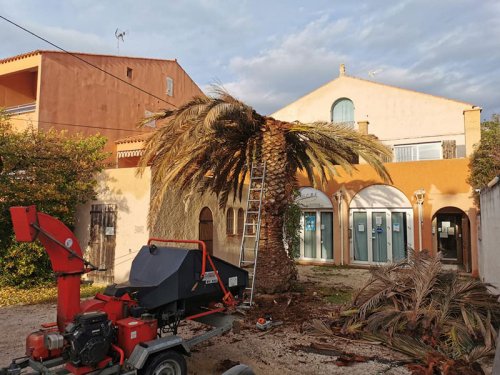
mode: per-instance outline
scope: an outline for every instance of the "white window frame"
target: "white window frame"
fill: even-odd
[[[168,76],[166,78],[166,95],[172,97],[174,96],[174,79]]]
[[[436,141],[432,142],[426,142],[407,144],[399,144],[393,146],[394,161],[397,162],[422,161],[431,160],[439,160],[443,159],[442,141]],[[419,150],[419,146],[426,145],[430,144],[439,144],[439,159],[420,159]],[[402,149],[405,148],[411,148],[411,160],[398,160],[396,149]]]
[[[391,262],[393,258],[392,243],[392,212],[401,212],[406,214],[407,220],[406,228],[407,234],[407,249],[414,249],[413,213],[413,209],[409,208],[372,208],[368,209],[362,208],[351,208],[349,214],[349,229],[351,234],[349,239],[350,245],[350,260],[351,264],[370,265],[385,265]],[[372,236],[373,224],[371,219],[374,212],[381,212],[385,213],[386,217],[387,245],[387,262],[377,262],[373,261]],[[365,212],[367,215],[367,226],[366,231],[367,235],[368,257],[368,261],[354,260],[354,242],[353,213],[355,212]]]
[[[300,253],[299,258],[295,258],[300,261],[314,261],[314,262],[331,264],[335,263],[335,238],[332,239],[332,259],[326,259],[321,257],[321,217],[321,213],[324,212],[332,213],[332,236],[335,237],[335,221],[335,217],[333,209],[318,209],[302,207],[301,212],[301,217],[300,222],[301,226],[300,235]],[[304,232],[305,224],[304,213],[307,212],[315,212],[316,216],[316,258],[304,257]]]

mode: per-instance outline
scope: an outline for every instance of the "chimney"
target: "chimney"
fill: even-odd
[[[368,128],[369,122],[367,121],[359,121],[358,124],[359,133],[366,135],[368,135]]]
[[[345,64],[340,64],[339,69],[339,77],[345,76],[346,71],[345,66]]]

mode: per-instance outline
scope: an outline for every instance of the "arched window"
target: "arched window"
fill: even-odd
[[[354,107],[353,103],[350,99],[346,98],[341,98],[334,102],[332,106],[331,113],[331,121],[335,123],[343,123],[348,124],[352,126],[354,125]]]
[[[226,214],[226,234],[229,235],[233,235],[234,233],[234,212],[233,208],[228,208]]]
[[[243,208],[239,208],[238,211],[237,221],[238,229],[238,234],[241,235],[243,234],[244,230],[244,212]]]

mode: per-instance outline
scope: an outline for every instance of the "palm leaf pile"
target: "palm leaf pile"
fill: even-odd
[[[352,304],[341,313],[341,324],[343,333],[357,334],[367,339],[381,342],[394,349],[425,363],[429,363],[429,356],[462,362],[472,363],[483,357],[494,355],[497,334],[500,324],[500,305],[497,295],[490,293],[491,286],[476,279],[462,276],[455,272],[443,271],[439,258],[433,257],[426,252],[413,252],[408,260],[373,269],[371,279],[353,297]]]

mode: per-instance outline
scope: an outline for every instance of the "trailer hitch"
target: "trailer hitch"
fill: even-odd
[[[20,357],[12,360],[11,364],[8,367],[0,368],[0,375],[19,375],[21,374],[21,370],[29,366],[29,358],[27,357]]]

